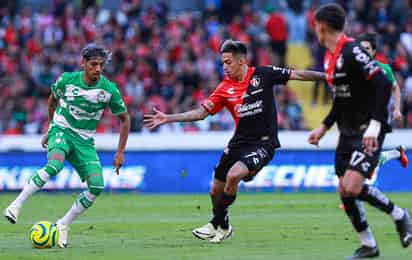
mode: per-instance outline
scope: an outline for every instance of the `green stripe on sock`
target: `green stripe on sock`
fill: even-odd
[[[32,180],[35,185],[41,188],[45,183],[40,177],[37,172],[32,178],[31,180]]]
[[[82,207],[89,208],[91,205],[92,207],[93,202],[88,200],[84,195],[82,192],[79,196],[78,201],[84,206]]]

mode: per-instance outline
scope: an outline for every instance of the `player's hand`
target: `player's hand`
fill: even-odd
[[[146,114],[145,113],[143,123],[144,121],[144,126],[152,130],[161,125],[167,123],[167,119],[166,114],[160,111],[155,108],[153,108],[154,114]]]
[[[378,142],[377,137],[371,136],[364,136],[362,142],[364,149],[366,153],[371,154],[378,149]]]
[[[403,116],[400,110],[396,109],[393,111],[393,119],[398,122],[402,122]]]
[[[122,152],[116,152],[115,156],[114,157],[113,164],[114,170],[117,176],[118,174],[119,176],[119,170],[122,165],[123,165],[124,161],[124,153]]]
[[[313,145],[318,146],[319,140],[323,137],[327,130],[327,128],[323,125],[311,131],[309,135],[308,142]]]
[[[46,132],[46,134],[42,136],[41,141],[41,146],[46,149],[48,148],[48,135]]]
[[[378,143],[378,137],[381,130],[381,123],[375,119],[371,119],[369,125],[363,135],[362,143],[364,148],[365,152],[371,154],[378,149],[379,144]]]

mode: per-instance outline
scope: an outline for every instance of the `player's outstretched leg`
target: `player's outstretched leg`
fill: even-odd
[[[217,208],[224,189],[225,183],[215,178],[211,188],[210,194],[213,210],[213,216],[212,220],[208,223],[200,227],[193,230],[192,229],[192,234],[197,238],[204,240],[207,240],[213,238],[216,234],[217,226],[214,222],[215,217],[217,213]]]
[[[18,196],[4,211],[4,216],[9,222],[13,224],[17,223],[19,214],[22,207],[26,200],[32,195],[43,187],[50,178],[50,177],[58,174],[62,170],[63,166],[65,155],[64,151],[55,149],[49,153],[49,160],[47,164],[42,168],[37,171],[28,181],[24,186],[23,189]]]
[[[400,163],[405,169],[408,165],[408,158],[406,152],[406,150],[404,146],[401,145],[393,149],[381,152],[380,156],[379,165],[381,165],[385,163],[390,160],[396,159],[399,160]]]
[[[58,247],[62,248],[66,248],[68,244],[68,237],[69,225],[86,210],[93,205],[97,197],[102,192],[104,188],[104,184],[103,177],[101,172],[101,168],[99,165],[99,173],[93,174],[88,175],[87,183],[88,185],[88,190],[82,192],[65,215],[56,222],[56,226],[59,234],[57,243]]]
[[[356,250],[352,256],[347,259],[355,259],[375,257],[379,256],[379,250],[377,244],[373,235],[370,229],[366,220],[365,211],[362,202],[353,198],[343,197],[341,194],[341,199],[344,206],[344,210],[351,221],[354,228],[358,234],[361,242],[361,247]]]
[[[217,228],[216,232],[214,237],[210,239],[210,242],[215,243],[219,243],[226,239],[231,237],[233,233],[233,229],[229,222],[228,214],[228,210],[229,206],[233,204],[236,199],[237,190],[239,182],[249,174],[249,170],[246,165],[242,161],[238,161],[231,167],[227,175],[225,187],[221,197],[216,208],[216,214],[212,221],[212,222]]]
[[[375,187],[365,184],[364,184],[362,189],[359,195],[358,194],[358,199],[365,201],[376,208],[390,215],[394,221],[398,232],[401,243],[404,248],[408,247],[412,241],[412,227],[410,221],[410,216],[407,209],[402,209],[396,205],[383,194],[380,190]]]

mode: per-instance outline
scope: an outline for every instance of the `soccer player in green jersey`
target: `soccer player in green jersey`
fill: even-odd
[[[48,163],[30,178],[17,198],[5,209],[4,214],[11,224],[16,224],[19,213],[26,199],[42,188],[51,177],[57,175],[63,168],[63,164],[66,159],[75,169],[83,182],[87,183],[88,189],[81,193],[72,206],[64,216],[57,220],[56,225],[59,233],[58,246],[62,248],[67,247],[69,225],[80,215],[92,205],[104,188],[104,183],[101,164],[96,151],[93,138],[96,128],[106,106],[120,119],[120,135],[117,150],[114,157],[113,164],[116,174],[119,174],[119,169],[124,161],[124,153],[130,126],[130,119],[125,105],[115,84],[102,75],[104,64],[110,60],[110,52],[100,45],[90,43],[81,51],[83,71],[62,74],[51,88],[51,94],[48,101],[48,111],[50,126],[48,132],[42,139],[42,146],[48,149]]]

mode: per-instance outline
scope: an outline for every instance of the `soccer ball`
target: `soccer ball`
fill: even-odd
[[[30,240],[31,241],[34,248],[41,249],[54,247],[58,238],[58,234],[57,229],[55,225],[47,221],[40,221],[33,225],[31,229],[30,230],[29,236]]]

